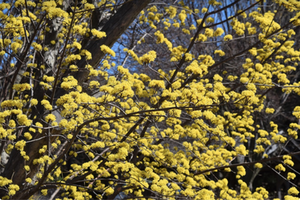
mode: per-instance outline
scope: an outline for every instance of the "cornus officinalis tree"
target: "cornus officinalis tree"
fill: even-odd
[[[157,0],[72,0],[64,1],[13,0],[0,2],[0,146],[1,160],[0,173],[0,199],[36,199],[43,195],[50,199],[258,199],[276,198],[295,199],[299,192],[299,178],[300,150],[298,136],[300,113],[300,71],[298,65],[300,58],[299,43],[300,3],[295,0],[254,1],[238,0],[217,1]]]

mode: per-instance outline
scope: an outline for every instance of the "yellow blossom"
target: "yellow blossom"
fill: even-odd
[[[101,51],[104,51],[102,52],[107,53],[113,56],[114,58],[115,56],[115,52],[107,46],[105,45],[101,45],[100,49],[101,47]]]
[[[232,38],[232,35],[229,34],[224,36],[224,41],[227,41],[232,40],[233,36]]]
[[[298,195],[299,193],[299,191],[294,187],[292,187],[288,190],[288,194],[293,195]]]
[[[100,39],[101,38],[106,37],[106,33],[105,32],[96,30],[97,29],[92,29],[91,32],[92,34]]]
[[[277,164],[279,165],[275,166],[275,169],[279,171],[285,171],[286,170],[284,166],[281,164]]]
[[[262,168],[264,166],[260,163],[256,163],[255,166],[255,168]]]

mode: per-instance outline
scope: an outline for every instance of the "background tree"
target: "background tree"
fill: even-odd
[[[214,69],[210,68],[209,73],[206,77],[212,79],[215,74],[219,74],[224,78],[228,78],[225,85],[238,91],[245,85],[238,82],[227,81],[241,76],[245,71],[242,65],[249,54],[244,53],[250,46],[263,47],[263,43],[258,42],[258,35],[261,30],[260,24],[250,17],[245,17],[248,15],[237,15],[235,20],[226,20],[231,16],[235,15],[243,10],[254,11],[258,8],[263,13],[276,11],[273,21],[278,23],[283,27],[288,25],[296,12],[290,12],[286,7],[278,5],[272,1],[268,1],[263,4],[255,4],[255,1],[228,1],[222,2],[225,9],[209,17],[211,17],[208,21],[213,22],[206,27],[215,27],[217,22],[217,27],[222,27],[225,35],[231,34],[234,36],[232,40],[224,42],[217,37],[207,37],[205,41],[195,43],[192,50],[195,54],[210,54],[216,49],[221,49],[227,54],[224,56],[214,56],[214,60],[220,63],[214,66]],[[278,129],[284,131],[288,130],[290,122],[295,122],[295,118],[292,117],[292,113],[299,99],[297,93],[283,92],[281,86],[277,85],[262,93],[266,98],[264,104],[273,108],[277,111],[271,115],[265,112],[256,113],[254,117],[257,124],[271,131],[269,124],[271,120],[278,125]],[[157,31],[150,27],[146,31],[136,22],[126,32],[127,37],[123,37],[119,40],[121,45],[135,50],[136,54],[140,56],[144,53],[154,48],[156,40],[150,33]],[[281,198],[281,194],[282,184],[286,181],[281,177],[274,174],[275,172],[269,166],[262,169],[248,169],[246,181],[251,188],[256,181],[261,182],[262,178],[265,182],[264,186],[272,190],[277,187],[273,194]],[[186,30],[194,31],[189,28],[193,23],[194,18],[199,19],[203,18],[205,13],[194,13],[186,17],[185,24],[189,24],[185,28],[183,33],[173,26],[166,27],[165,20],[160,23],[156,22],[156,26],[162,26],[159,30],[163,30],[164,35],[171,36],[167,38],[177,38],[171,42],[176,45],[185,44],[191,40],[186,36],[188,32]],[[159,77],[158,69],[162,68],[167,71],[173,68],[172,63],[157,60],[151,65],[141,66],[134,64],[135,60],[127,56],[125,61],[137,67],[131,68],[133,72],[136,71],[142,72],[153,77]],[[288,142],[284,145],[273,144],[267,147],[266,153],[280,154],[294,152],[299,150],[298,143],[295,139],[290,138]],[[208,6],[209,2],[202,1],[200,2],[188,1],[183,3],[193,9],[201,9]],[[287,74],[292,82],[298,82],[298,68],[294,68],[297,71]],[[257,145],[254,139],[247,142],[250,152],[254,150]],[[138,45],[133,45],[133,38],[137,37],[140,29],[140,36],[142,43]],[[297,42],[298,30],[295,26],[294,48],[298,49]],[[155,50],[161,54],[165,53],[164,49],[157,46]],[[231,26],[241,26],[238,35]],[[222,104],[222,110],[228,110],[228,104]],[[230,181],[231,187],[235,187],[236,181]],[[295,155],[295,159],[299,162],[299,157]],[[254,179],[259,175],[261,179]],[[167,59],[164,55],[161,59]],[[252,161],[258,158],[250,158]],[[115,59],[120,59],[120,55]],[[226,6],[231,4],[228,8]],[[271,179],[268,177],[275,177]]]
[[[220,2],[214,0],[206,1],[140,1],[136,0],[118,1],[18,1],[0,4],[1,32],[0,48],[1,62],[1,104],[0,117],[1,159],[0,196],[4,199],[26,199],[38,194],[49,195],[50,199],[66,197],[76,199],[122,199],[129,198],[176,199],[249,198],[262,199],[275,197],[291,199],[298,195],[298,135],[300,107],[296,103],[299,93],[298,65],[299,55],[296,39],[299,25],[298,3],[294,1],[245,1],[241,0]],[[277,183],[285,183],[284,191],[273,190]],[[276,179],[265,180],[275,174]]]

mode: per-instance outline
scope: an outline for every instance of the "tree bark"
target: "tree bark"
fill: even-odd
[[[100,45],[105,45],[111,47],[117,40],[126,30],[140,12],[149,4],[151,0],[131,0],[124,4],[107,22],[101,30],[105,32],[107,36],[104,38],[89,42],[85,48],[92,54],[92,59],[88,63],[95,68],[103,58],[106,54],[100,50]],[[80,86],[86,79],[89,73],[88,71],[79,70],[72,74],[78,81]],[[84,69],[87,63],[85,59],[81,59],[77,64],[78,68]]]

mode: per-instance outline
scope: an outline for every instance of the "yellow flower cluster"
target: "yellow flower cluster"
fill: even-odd
[[[48,17],[51,19],[55,17],[59,17],[68,18],[69,16],[67,12],[62,9],[58,7],[57,8],[57,3],[55,1],[51,0],[50,1],[46,1],[42,3],[42,10],[47,12],[48,13]]]
[[[209,179],[211,174],[235,171],[230,165],[238,157],[248,157],[254,161],[254,167],[260,169],[264,165],[258,160],[269,156],[263,154],[267,146],[279,142],[284,143],[292,137],[297,138],[300,125],[296,123],[291,123],[286,135],[278,133],[278,127],[274,122],[259,124],[257,118],[257,111],[264,116],[271,116],[277,109],[276,105],[269,106],[266,91],[275,87],[282,88],[283,92],[300,94],[300,83],[292,83],[291,73],[296,70],[299,60],[300,52],[294,49],[295,42],[291,40],[296,33],[292,30],[282,31],[271,35],[280,28],[273,13],[256,11],[236,12],[242,17],[232,19],[230,24],[236,33],[224,35],[224,30],[215,24],[216,15],[210,14],[221,3],[214,0],[209,0],[210,8],[202,8],[202,14],[196,9],[191,9],[180,0],[179,7],[172,5],[159,10],[157,5],[149,7],[138,16],[142,27],[161,29],[148,32],[133,43],[137,47],[123,50],[129,55],[136,65],[155,66],[154,75],[131,73],[129,67],[119,66],[115,71],[112,57],[117,54],[109,47],[101,44],[100,49],[106,55],[99,67],[87,64],[92,58],[92,53],[83,48],[82,38],[100,39],[109,36],[97,29],[90,29],[91,9],[114,9],[116,1],[100,1],[94,5],[82,0],[82,5],[70,8],[77,13],[66,13],[61,10],[63,1],[45,1],[38,3],[27,1],[27,6],[36,6],[40,8],[39,12],[22,11],[22,18],[6,18],[5,12],[0,13],[0,17],[6,21],[7,34],[11,37],[0,40],[1,53],[4,57],[10,52],[17,53],[24,46],[21,38],[33,34],[22,30],[31,24],[31,20],[45,24],[45,29],[31,44],[30,52],[45,53],[50,49],[66,45],[67,50],[62,65],[62,73],[79,71],[78,61],[87,61],[85,68],[89,72],[87,84],[83,88],[73,76],[66,76],[59,85],[65,92],[54,102],[48,102],[55,78],[47,68],[47,64],[37,67],[35,54],[29,56],[28,70],[21,74],[32,83],[14,84],[15,96],[10,100],[5,100],[1,103],[0,120],[0,139],[10,142],[5,149],[9,154],[14,147],[26,161],[30,160],[25,151],[26,143],[35,142],[36,134],[45,133],[49,130],[60,136],[51,141],[49,145],[43,145],[38,149],[39,157],[34,158],[33,163],[40,168],[36,178],[42,178],[46,164],[53,163],[57,156],[48,153],[55,149],[59,150],[62,144],[61,138],[68,142],[75,140],[68,156],[86,156],[87,162],[72,164],[68,174],[62,174],[62,168],[58,167],[48,175],[47,181],[61,181],[61,186],[66,191],[65,195],[75,199],[90,199],[88,188],[94,189],[102,195],[110,195],[116,192],[118,181],[124,181],[124,194],[136,195],[136,198],[142,198],[145,190],[151,190],[170,199],[175,195],[181,195],[191,199],[212,199],[218,196],[223,199],[268,199],[270,194],[263,187],[254,188],[252,193],[246,182],[241,179],[248,173],[243,165],[237,166],[236,178],[240,189],[231,188],[227,179]],[[262,42],[240,56],[240,68],[236,70],[223,64],[225,69],[219,68],[219,63],[231,56],[219,45],[210,45],[224,41],[226,45],[234,45],[233,35],[244,35],[249,36],[254,34],[258,37],[251,36],[251,41],[258,39]],[[44,13],[48,20],[57,20],[63,22],[56,39],[45,46],[42,42],[51,29],[39,16]],[[79,176],[85,176],[85,188],[63,184],[69,180]],[[42,100],[37,100],[28,90],[35,94],[36,82],[48,90]],[[7,179],[0,177],[0,186],[7,186],[9,195],[14,195],[18,189]],[[285,165],[294,166],[291,156],[284,155],[282,163],[274,168],[279,171],[286,171]],[[195,41],[195,45],[205,45],[209,43],[209,51],[189,49],[183,42]],[[144,51],[142,43],[147,42],[149,34],[157,42],[152,44],[157,50]],[[42,119],[38,119],[31,113],[39,107],[39,102],[46,110]],[[156,70],[161,61],[169,61],[175,67],[171,70],[167,67]],[[180,41],[167,34],[174,30],[185,37]],[[14,5],[19,8],[25,8],[25,1],[17,0]],[[24,125],[29,127],[22,134],[25,140],[20,140],[17,132],[24,129]],[[101,91],[101,96],[91,96],[89,89]],[[300,107],[295,107],[293,113],[296,118],[300,118]],[[107,84],[100,85],[98,75],[105,77]],[[291,181],[297,176],[289,171],[286,178]],[[288,195],[298,195],[298,191],[291,188]],[[36,81],[38,73],[40,69],[42,73],[42,80]],[[27,162],[24,168],[26,173],[32,170]],[[210,15],[202,19],[193,18],[197,13],[201,16]],[[8,9],[10,5],[2,3],[0,9]],[[56,119],[54,112],[59,112],[63,119]],[[26,176],[25,182],[31,184],[33,179]],[[193,41],[194,34],[199,27],[200,33]],[[32,120],[42,120],[44,124],[38,123],[32,124]],[[286,6],[294,2],[279,1]],[[159,56],[159,49],[163,49],[164,57]],[[70,40],[66,38],[71,24]],[[47,195],[47,190],[41,190],[42,195]],[[251,140],[255,145],[245,145]],[[64,160],[59,160],[60,164],[65,165]],[[248,13],[248,22],[244,23]],[[97,161],[101,155],[101,162]],[[14,66],[13,62],[8,64]]]
[[[81,55],[86,57],[87,60],[91,60],[92,58],[92,54],[88,51],[84,49],[85,50],[81,50]]]
[[[299,193],[299,192],[295,187],[291,187],[288,191],[288,194],[291,195],[298,195]]]
[[[281,164],[277,164],[279,165],[275,166],[275,169],[279,171],[285,171],[286,170],[284,166]]]
[[[166,11],[169,15],[171,19],[175,17],[177,13],[177,11],[176,7],[172,6],[168,6],[170,7],[166,8]]]
[[[52,122],[56,120],[56,117],[52,114],[48,114],[45,118],[46,123],[47,122],[52,121]]]
[[[8,185],[12,183],[12,180],[10,180],[4,177],[0,176],[0,186],[2,187]]]
[[[97,29],[92,29],[91,31],[92,35],[93,35],[100,39],[104,37],[106,37],[106,33],[105,32],[96,30]]]
[[[63,78],[63,82],[61,83],[61,87],[66,90],[68,90],[74,88],[78,85],[78,81],[72,76],[67,76],[69,77]]]
[[[18,185],[14,184],[10,184],[8,187],[9,192],[8,193],[9,196],[12,196],[16,194],[16,193],[20,188]]]
[[[149,52],[140,57],[139,60],[138,60],[140,64],[145,63],[149,63],[154,61],[156,57],[156,52],[154,51],[149,51]]]
[[[112,49],[105,45],[101,45],[100,47],[101,51],[104,51],[102,52],[107,53],[113,56],[114,57],[115,57],[115,53]]]
[[[46,108],[44,109],[51,110],[52,110],[52,106],[49,101],[44,99],[44,100],[41,101],[41,105],[42,105]]]
[[[31,46],[33,46],[35,50],[40,51],[42,51],[42,46],[39,44],[35,42],[31,44],[33,45]]]
[[[26,90],[30,90],[31,88],[30,84],[26,83],[21,83],[23,84],[15,84],[13,85],[13,89],[19,92],[22,92]]]
[[[220,56],[225,56],[225,52],[221,50],[216,50],[215,49],[214,54],[218,54]]]
[[[80,55],[76,55],[72,54],[70,55],[64,60],[68,63],[72,63],[74,61],[82,59],[81,58],[81,56]]]
[[[233,18],[232,22],[230,24],[234,30],[235,30],[237,35],[242,36],[240,35],[244,35],[245,28],[245,24],[239,21],[235,18]]]
[[[18,122],[20,125],[30,126],[32,122],[33,121],[27,118],[27,115],[24,114],[20,114],[17,116]]]

